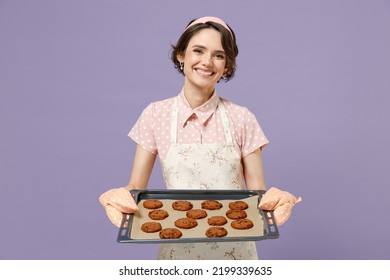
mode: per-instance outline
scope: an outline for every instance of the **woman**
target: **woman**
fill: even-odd
[[[178,71],[184,75],[183,89],[178,96],[150,104],[144,111],[128,135],[137,143],[135,157],[130,182],[126,187],[111,190],[101,195],[100,200],[112,222],[119,227],[122,213],[134,213],[138,208],[127,190],[146,188],[157,154],[159,156],[167,189],[238,189],[265,190],[261,154],[262,149],[268,142],[255,117],[249,110],[218,97],[215,86],[221,79],[227,81],[234,77],[235,62],[238,51],[234,32],[224,21],[215,17],[203,17],[189,23],[173,49],[171,58]],[[162,245],[157,259],[258,259],[255,242],[221,242],[219,243],[195,243]],[[288,193],[272,187],[263,197],[259,207],[266,210],[274,210],[275,218],[279,226],[288,219],[292,207],[298,200]]]

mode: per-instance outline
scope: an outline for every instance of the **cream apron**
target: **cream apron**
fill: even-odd
[[[217,109],[221,114],[226,142],[226,144],[177,144],[177,137],[178,111],[175,99],[172,109],[171,122],[171,144],[165,161],[162,165],[164,178],[166,185],[168,189],[231,189],[236,190],[243,189],[243,176],[241,163],[241,159],[234,146],[228,118],[226,110],[220,99]],[[157,259],[206,259],[210,260],[214,259],[218,260],[227,259],[258,259],[255,242],[252,241],[248,242],[222,242],[162,244]]]

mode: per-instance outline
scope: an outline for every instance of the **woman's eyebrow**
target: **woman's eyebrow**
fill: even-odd
[[[197,44],[198,45],[193,45],[192,48],[196,48],[207,49],[205,46]],[[213,52],[219,53],[223,53],[224,55],[225,51],[223,50],[216,50]]]

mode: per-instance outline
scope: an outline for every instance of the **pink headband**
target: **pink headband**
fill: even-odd
[[[228,26],[222,19],[216,17],[206,16],[207,17],[202,17],[197,19],[187,26],[186,29],[187,29],[192,26],[199,23],[214,22],[219,24],[226,28],[230,33],[233,36],[231,29]]]

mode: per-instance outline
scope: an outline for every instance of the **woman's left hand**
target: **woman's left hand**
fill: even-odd
[[[298,199],[290,193],[285,191],[281,191],[279,188],[272,187],[265,193],[260,202],[258,207],[263,210],[267,210],[271,211],[273,210],[275,222],[279,226],[285,223],[289,218],[291,214],[292,208],[295,204],[302,201],[302,199],[300,196]]]

